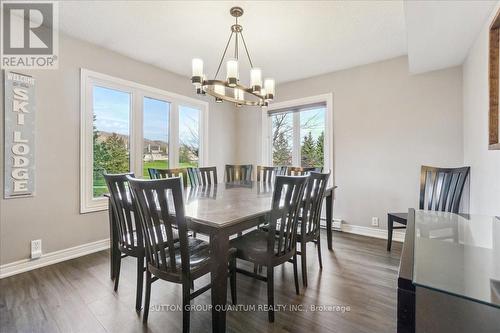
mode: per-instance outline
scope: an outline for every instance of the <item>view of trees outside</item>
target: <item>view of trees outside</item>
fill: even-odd
[[[168,102],[147,97],[145,97],[143,101],[143,175],[145,178],[149,178],[148,168],[168,169],[169,165],[168,155],[169,153],[169,121],[170,103]]]
[[[272,116],[272,144],[273,150],[272,154],[273,158],[273,165],[278,166],[288,166],[292,165],[293,132],[293,113],[283,113],[277,114]]]
[[[300,126],[301,148],[301,167],[323,167],[324,163],[324,141],[325,119],[325,108],[319,108],[300,112]]]
[[[95,86],[93,89],[93,196],[98,197],[107,192],[107,188],[103,176],[102,176],[105,171],[109,173],[121,173],[130,171],[129,152],[129,126],[130,104],[130,96],[128,93],[111,89]]]
[[[200,144],[199,135],[199,122],[200,110],[184,106],[180,106],[179,109],[179,167],[194,167],[198,166],[199,158],[199,148]]]
[[[300,164],[304,167],[323,167],[324,161],[324,140],[325,118],[325,108],[319,108],[299,112],[300,124],[300,133],[294,133],[293,120],[294,116],[293,112],[283,113],[277,114],[272,116],[272,133],[273,165],[278,166],[292,165],[293,146],[294,136],[300,135]]]

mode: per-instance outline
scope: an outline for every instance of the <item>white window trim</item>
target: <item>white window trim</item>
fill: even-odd
[[[262,132],[261,157],[261,165],[272,165],[272,155],[271,142],[272,124],[271,119],[268,115],[268,111],[290,108],[290,109],[299,107],[305,105],[316,103],[326,103],[325,122],[324,163],[324,171],[327,172],[331,170],[333,176],[334,163],[333,158],[333,93],[328,93],[319,95],[301,98],[277,103],[273,103],[261,114]],[[292,157],[294,165],[300,165],[299,157],[296,152],[297,149],[295,149]],[[294,126],[300,126],[300,121],[294,120]],[[294,117],[299,117],[299,113],[294,113]],[[330,182],[333,182],[333,177],[330,177]],[[293,140],[301,140],[298,137]],[[293,142],[296,146],[297,142]],[[300,147],[300,141],[298,145]]]
[[[194,107],[200,110],[199,130],[200,136],[200,148],[199,165],[209,165],[208,146],[208,117],[209,103],[203,101],[123,79],[81,68],[80,75],[80,213],[85,213],[106,210],[108,207],[106,198],[93,198],[93,190],[91,185],[93,180],[93,142],[92,135],[93,129],[92,86],[96,84],[113,89],[130,93],[131,98],[130,121],[130,168],[138,177],[142,176],[142,158],[136,158],[142,155],[143,127],[143,97],[156,98],[170,103],[169,128],[169,159],[171,168],[178,167],[178,126],[173,126],[179,122],[178,111],[179,105]]]

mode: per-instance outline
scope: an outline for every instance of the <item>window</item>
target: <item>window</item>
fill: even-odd
[[[200,144],[199,131],[199,118],[200,111],[194,108],[183,106],[179,106],[179,161],[180,167],[195,167],[199,166],[199,148]]]
[[[285,166],[320,167],[324,167],[325,114],[326,104],[321,103],[313,106],[297,107],[290,109],[280,110],[268,113],[271,120],[271,139],[272,163],[276,166]]]
[[[143,99],[143,177],[149,178],[148,168],[153,168],[164,169],[169,168],[169,123],[170,103],[166,101],[145,97]]]
[[[332,99],[332,94],[327,94],[280,103],[273,103],[268,109],[268,113],[263,113],[262,120],[263,126],[262,164],[269,165],[282,166],[322,167],[326,171],[330,170],[333,165],[331,150],[332,150],[332,115],[331,111]]]
[[[98,197],[107,192],[107,188],[104,179],[102,175],[104,171],[112,173],[124,173],[130,170],[129,146],[130,132],[130,95],[129,93],[97,86],[93,86],[93,93],[93,171],[92,186],[93,198]]]
[[[272,124],[272,143],[273,165],[280,166],[282,165],[287,166],[292,166],[293,132],[293,113],[289,112],[284,112],[271,116]]]
[[[208,103],[191,98],[83,69],[81,69],[81,147],[80,152],[81,166],[80,171],[81,204],[80,209],[81,213],[107,209],[107,199],[102,196],[108,191],[103,178],[103,172],[116,173],[133,172],[138,176],[149,178],[148,168],[171,168],[204,165],[207,159],[207,140]]]
[[[302,167],[324,167],[324,142],[325,120],[325,105],[321,106],[312,108],[308,110],[301,111],[299,114],[300,118],[300,159]]]

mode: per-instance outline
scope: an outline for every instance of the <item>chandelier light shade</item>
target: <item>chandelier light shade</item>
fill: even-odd
[[[194,84],[196,86],[200,86],[202,82],[203,72],[203,60],[198,58],[196,58],[192,60],[193,85]]]
[[[226,66],[226,74],[227,72],[226,78],[229,86],[234,88],[237,84],[239,79],[238,60],[236,59],[231,59],[227,61]]]
[[[250,71],[250,85],[254,92],[259,92],[261,91],[262,83],[262,73],[260,68],[252,68]]]
[[[197,94],[204,95],[208,94],[214,97],[216,102],[220,103],[224,101],[232,102],[239,107],[243,105],[254,106],[267,106],[269,102],[273,100],[275,95],[275,80],[267,77],[263,82],[261,69],[253,65],[245,40],[242,33],[243,29],[238,23],[238,17],[243,16],[243,9],[240,7],[232,7],[230,13],[235,19],[235,23],[231,27],[231,32],[216,72],[212,80],[207,79],[203,71],[203,60],[199,58],[192,59],[192,73],[191,82],[195,86]],[[248,88],[240,82],[239,69],[240,65],[239,60],[239,41],[241,41],[250,65],[250,80]],[[225,79],[219,79],[218,76],[234,36],[234,57],[227,59],[225,63],[226,73]]]
[[[275,89],[275,83],[274,79],[266,79],[264,82],[265,98],[270,100],[274,99]]]

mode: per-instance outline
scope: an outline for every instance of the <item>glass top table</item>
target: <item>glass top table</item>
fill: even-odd
[[[413,283],[418,286],[443,292],[495,307],[500,308],[500,217],[425,211],[415,211],[415,218]]]

